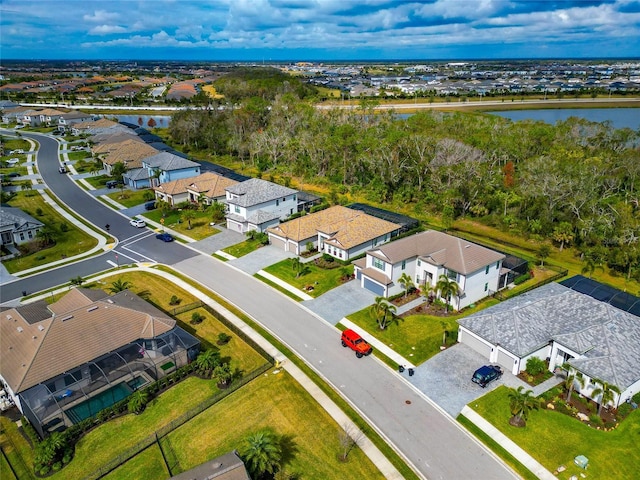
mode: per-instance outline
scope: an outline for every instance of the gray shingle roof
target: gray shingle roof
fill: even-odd
[[[240,197],[228,200],[228,203],[244,207],[249,207],[287,196],[297,193],[297,191],[293,189],[260,179],[253,178],[226,188],[227,191]]]
[[[0,210],[0,229],[4,230],[9,229],[12,231],[19,231],[29,225],[34,226],[43,226],[44,224],[18,208],[5,206],[3,205]]]
[[[199,167],[198,163],[186,159],[174,154],[167,152],[162,152],[144,159],[144,163],[149,165],[151,167],[166,171],[177,170],[186,168]]]
[[[640,321],[636,316],[556,283],[550,283],[458,321],[460,325],[514,354],[523,357],[554,340],[572,350],[580,353],[583,357],[570,360],[571,365],[592,378],[597,378],[624,389],[640,379]]]
[[[433,230],[429,230],[424,232],[397,240],[368,252],[369,254],[393,264],[412,257],[418,257],[422,260],[454,271],[465,275],[475,272],[505,258],[505,255],[495,251],[467,241],[463,239]]]

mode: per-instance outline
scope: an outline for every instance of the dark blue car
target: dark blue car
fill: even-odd
[[[169,233],[163,232],[165,233],[160,233],[156,235],[156,238],[165,242],[170,242],[174,240],[174,238]]]
[[[472,377],[472,381],[477,384],[484,388],[490,382],[501,377],[503,373],[500,367],[496,365],[485,365],[475,371]]]

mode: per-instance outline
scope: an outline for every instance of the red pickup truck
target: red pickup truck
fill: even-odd
[[[372,348],[359,334],[354,331],[350,329],[347,329],[342,332],[341,341],[343,347],[348,347],[355,351],[356,355],[359,359],[372,353]]]

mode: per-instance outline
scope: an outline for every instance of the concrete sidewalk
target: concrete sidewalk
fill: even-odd
[[[506,436],[469,407],[465,406],[460,414],[465,417],[488,435],[491,439],[495,441],[541,480],[554,480],[556,477]]]
[[[263,270],[256,272],[261,276],[274,283],[303,300],[311,300],[314,298],[297,288],[285,282],[271,274]]]
[[[335,421],[338,425],[350,432],[353,439],[357,441],[358,446],[376,466],[385,478],[391,480],[400,480],[404,478],[384,455],[348,417],[309,377],[293,363],[288,361],[284,355],[252,328],[233,313],[199,290],[189,284],[167,272],[158,269],[139,266],[125,270],[129,272],[134,271],[142,271],[158,275],[185,290],[220,313],[274,358],[277,363],[277,368],[273,371],[274,375],[279,369],[283,369],[288,373],[302,386]],[[92,282],[112,275],[116,272],[112,272],[94,277],[90,277]],[[29,303],[53,295],[49,292],[42,295],[31,298]],[[53,292],[54,295],[58,293],[68,291],[68,286]]]

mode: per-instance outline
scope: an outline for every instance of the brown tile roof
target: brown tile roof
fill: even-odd
[[[369,252],[369,254],[393,264],[412,257],[418,257],[422,260],[457,272],[466,275],[474,272],[505,258],[505,255],[495,251],[467,241],[457,237],[433,230],[429,230],[384,245]]]
[[[176,195],[182,193],[186,193],[188,185],[192,182],[193,178],[185,178],[167,182],[162,184],[158,186],[153,188],[153,190],[169,195]]]
[[[187,190],[194,192],[196,194],[204,194],[209,198],[225,197],[226,193],[225,189],[233,185],[238,183],[237,181],[211,172],[206,172],[194,178],[190,178],[191,182],[187,188]]]
[[[319,231],[330,236],[325,242],[343,249],[348,249],[400,228],[399,225],[371,216],[359,211],[340,206],[334,206],[315,213],[309,214],[267,229],[267,231],[276,235],[300,242],[315,236]]]
[[[0,350],[2,357],[0,373],[15,393],[22,391],[138,339],[155,337],[174,328],[175,321],[127,290],[112,296],[101,293],[102,299],[90,301],[97,293],[87,293],[84,288],[85,292],[72,291],[50,306],[52,313],[50,318],[31,323],[24,317],[28,312],[18,307],[0,312]]]
[[[97,120],[89,120],[77,123],[74,126],[75,129],[82,130],[94,128],[96,129],[112,127],[119,124],[113,121],[106,118],[101,118]]]
[[[152,156],[158,154],[158,150],[143,142],[132,140],[127,140],[119,144],[115,144],[113,149],[101,160],[108,165],[113,165],[116,163],[121,162],[125,163],[128,169],[138,168],[142,168],[142,160]]]

